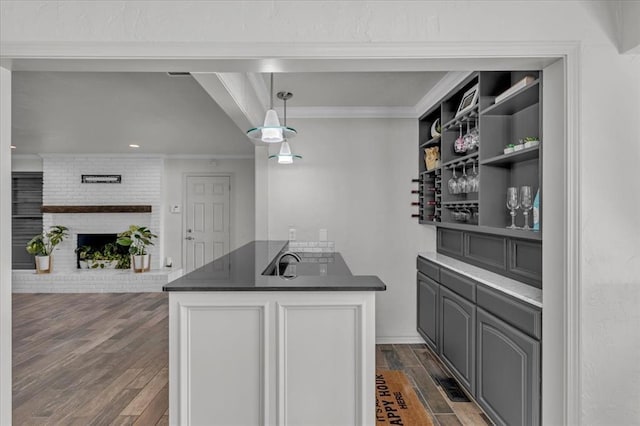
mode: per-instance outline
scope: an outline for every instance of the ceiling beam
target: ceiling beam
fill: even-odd
[[[266,110],[245,73],[237,73],[192,73],[193,77],[243,132],[262,123]]]

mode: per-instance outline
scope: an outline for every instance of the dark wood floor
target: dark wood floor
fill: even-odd
[[[134,294],[13,294],[13,424],[18,425],[53,424],[76,425],[130,424],[151,425],[168,425],[168,307],[166,293],[138,293]],[[401,370],[410,378],[419,397],[437,425],[480,425],[490,423],[474,402],[450,402],[434,378],[447,375],[440,361],[423,345],[377,345],[376,368]]]

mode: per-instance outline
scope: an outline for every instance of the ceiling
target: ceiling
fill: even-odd
[[[294,96],[287,106],[297,107],[412,107],[447,73],[443,72],[297,72],[295,73],[280,73],[274,74],[274,93],[281,91],[293,92]],[[266,73],[261,75],[265,82],[265,87],[268,94],[270,74]],[[281,103],[276,97],[273,103]]]
[[[237,156],[246,157],[254,155],[254,146],[238,126],[193,77],[187,76],[174,77],[158,72],[59,72],[15,71],[12,80],[12,140],[15,154],[83,153],[127,153],[181,155]],[[359,107],[382,108],[413,107],[447,73],[441,72],[306,72],[280,73],[275,75],[274,91],[285,90],[295,93],[289,105],[292,109],[334,108],[342,114]],[[269,74],[259,74],[257,89],[262,102],[268,103]],[[137,144],[141,147],[133,150],[128,144]]]
[[[16,147],[14,154],[65,153],[152,153],[190,155],[253,156],[254,145],[191,76],[171,77],[164,73],[42,72],[23,72],[13,72],[12,83],[12,142]],[[140,149],[130,149],[128,144],[140,144]]]

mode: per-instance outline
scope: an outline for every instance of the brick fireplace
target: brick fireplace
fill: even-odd
[[[63,225],[69,228],[70,237],[58,246],[54,254],[55,259],[54,270],[58,272],[77,270],[77,257],[75,250],[78,245],[78,234],[116,234],[125,230],[132,224],[146,226],[159,236],[150,250],[153,269],[162,268],[163,254],[163,237],[160,232],[162,220],[162,182],[163,158],[123,156],[89,156],[43,155],[43,205],[48,206],[150,206],[150,212],[137,213],[127,212],[75,213],[59,212],[43,212],[43,225],[46,230],[52,225]],[[82,175],[102,175],[121,175],[121,183],[82,183]]]

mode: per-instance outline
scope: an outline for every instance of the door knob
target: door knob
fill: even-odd
[[[194,237],[189,236],[184,238],[187,240],[194,240]]]

